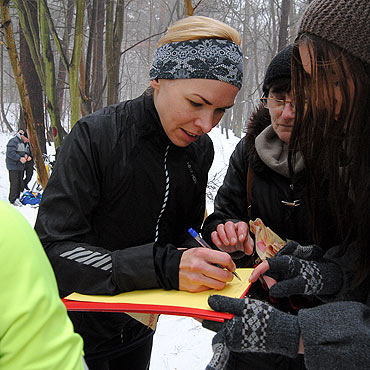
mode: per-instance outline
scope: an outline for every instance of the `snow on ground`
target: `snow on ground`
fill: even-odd
[[[161,315],[158,324],[154,339],[150,370],[201,370],[205,368],[212,355],[211,342],[214,333],[203,328],[199,322],[192,318],[167,315]],[[209,178],[218,187],[222,184],[222,180],[227,168],[230,155],[234,149],[239,139],[231,134],[228,141],[218,127],[211,131],[210,135],[213,141],[215,149],[215,157],[213,165],[210,171]],[[0,200],[8,201],[9,186],[8,173],[6,169],[5,162],[6,145],[8,141],[13,135],[0,133]],[[35,222],[37,213],[37,209],[29,206],[16,207],[30,223],[33,226]],[[207,200],[207,210],[209,214],[213,211],[213,201]],[[31,185],[35,180],[35,175],[29,184]],[[53,147],[49,152],[54,153]]]

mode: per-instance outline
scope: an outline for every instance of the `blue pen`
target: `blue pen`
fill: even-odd
[[[190,228],[189,229],[188,231],[190,234],[202,247],[212,249],[208,244],[194,229]],[[232,272],[234,276],[238,278],[241,282],[241,279],[238,274],[234,271],[235,272]],[[219,265],[215,265],[218,267],[223,268]]]

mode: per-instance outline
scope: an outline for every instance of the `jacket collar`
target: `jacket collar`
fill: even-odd
[[[143,130],[143,135],[148,135],[155,136],[157,140],[165,145],[171,144],[171,142],[166,134],[164,130],[157,111],[155,107],[154,102],[153,96],[145,93],[141,97],[137,98],[142,101],[143,105],[144,117],[144,125],[142,126]]]

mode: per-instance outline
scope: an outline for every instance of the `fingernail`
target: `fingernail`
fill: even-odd
[[[239,240],[240,238],[240,240],[244,239],[244,234],[240,234]]]
[[[231,240],[232,244],[236,244],[237,241],[236,238],[232,238]]]

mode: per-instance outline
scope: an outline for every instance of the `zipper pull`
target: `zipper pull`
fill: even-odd
[[[280,202],[287,206],[291,206],[296,207],[300,205],[300,199],[296,200],[293,201],[293,202],[282,201]]]

